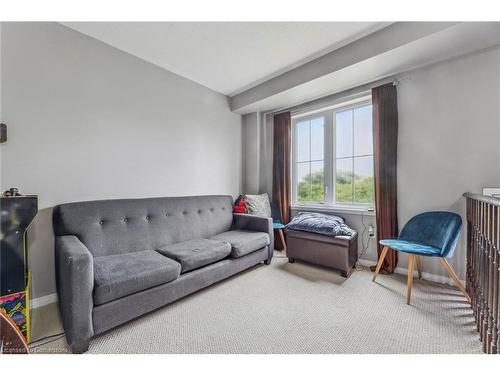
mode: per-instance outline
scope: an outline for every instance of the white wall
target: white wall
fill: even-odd
[[[398,91],[399,133],[398,158],[398,215],[401,226],[416,213],[431,210],[449,210],[464,215],[464,192],[481,193],[483,187],[500,187],[500,47],[409,73],[408,78],[402,78]],[[464,229],[455,257],[449,261],[463,280],[465,276],[465,230]],[[433,259],[424,259],[424,271],[445,275],[441,265]],[[402,255],[399,266],[406,266],[407,258]]]
[[[62,202],[112,198],[212,194],[238,194],[241,190],[241,116],[230,112],[227,97],[56,23],[3,23],[1,37],[2,66],[1,121],[8,124],[9,141],[1,146],[1,190],[16,186],[24,194],[38,194],[40,212],[29,232],[29,263],[32,273],[32,297],[44,296],[55,292],[51,207]]]
[[[243,187],[242,192],[248,194],[257,194],[267,192],[270,198],[272,198],[272,182],[273,152],[273,130],[272,123],[273,119],[272,114],[264,115],[258,112],[254,112],[242,116],[243,128],[242,134],[243,160]]]
[[[467,191],[480,193],[483,187],[500,185],[500,47],[406,73],[401,75],[398,87],[399,135],[398,156],[398,212],[400,228],[416,213],[431,210],[449,210],[464,215],[464,201],[462,194]],[[462,280],[465,276],[465,230],[455,255],[451,262]],[[268,159],[260,165],[260,186],[272,186],[272,159]],[[424,271],[436,275],[436,279],[448,276],[435,259],[424,259]],[[354,229],[361,233],[363,227],[360,215],[341,214]],[[376,261],[376,242],[373,238],[369,244],[365,260]],[[266,128],[261,134],[272,135],[272,117],[268,115],[263,123]],[[364,220],[366,225],[375,225],[374,216],[365,215]],[[402,254],[398,266],[404,269],[407,265],[407,258]],[[272,154],[272,142],[267,142],[265,154]],[[360,239],[359,248],[363,245]]]
[[[242,178],[242,184],[244,188],[243,193],[250,194],[258,194],[259,190],[260,172],[259,174],[261,147],[261,143],[255,140],[260,140],[260,133],[261,129],[260,122],[260,117],[258,113],[252,113],[242,116],[242,153],[243,157]]]

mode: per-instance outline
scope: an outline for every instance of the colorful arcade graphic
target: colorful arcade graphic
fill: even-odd
[[[26,291],[0,297],[0,308],[1,312],[12,320],[17,326],[25,338],[28,343],[29,341],[29,312],[27,306]]]

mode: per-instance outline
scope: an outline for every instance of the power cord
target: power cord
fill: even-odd
[[[364,221],[364,212],[361,212],[361,222],[363,226],[363,230],[361,236],[361,242],[362,248],[360,254],[359,252],[358,260],[355,265],[356,270],[361,272],[364,268],[361,264],[359,260],[360,259],[366,254],[370,241],[372,239],[369,235],[365,245],[365,234],[367,230],[367,227]]]

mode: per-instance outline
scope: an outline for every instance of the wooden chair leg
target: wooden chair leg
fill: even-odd
[[[410,305],[411,299],[411,295],[413,279],[413,275],[414,261],[415,255],[409,255],[408,262],[408,269],[407,288],[407,304]]]
[[[372,282],[375,282],[377,276],[380,270],[386,256],[389,249],[388,247],[384,247],[382,251],[378,262],[376,267],[374,275],[372,279]]]
[[[453,270],[451,266],[445,258],[440,258],[441,261],[447,271],[455,283],[457,287],[463,294],[465,296],[469,303],[471,302],[471,298],[470,297],[467,293],[465,289],[460,282],[460,281],[457,276]]]
[[[421,256],[417,256],[419,255],[415,256],[416,263],[418,274],[418,278],[421,279],[422,279],[422,265]]]
[[[284,230],[280,229],[278,230],[280,237],[280,239],[282,243],[283,247],[283,251],[286,251],[287,249],[286,243],[283,231]]]

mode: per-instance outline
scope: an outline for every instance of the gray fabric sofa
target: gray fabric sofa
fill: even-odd
[[[53,209],[53,218],[55,241],[56,275],[60,309],[67,341],[75,354],[87,351],[90,338],[128,321],[262,262],[269,264],[273,254],[273,232],[271,219],[242,214],[233,214],[233,200],[231,196],[194,196],[188,197],[107,200],[61,204]]]

